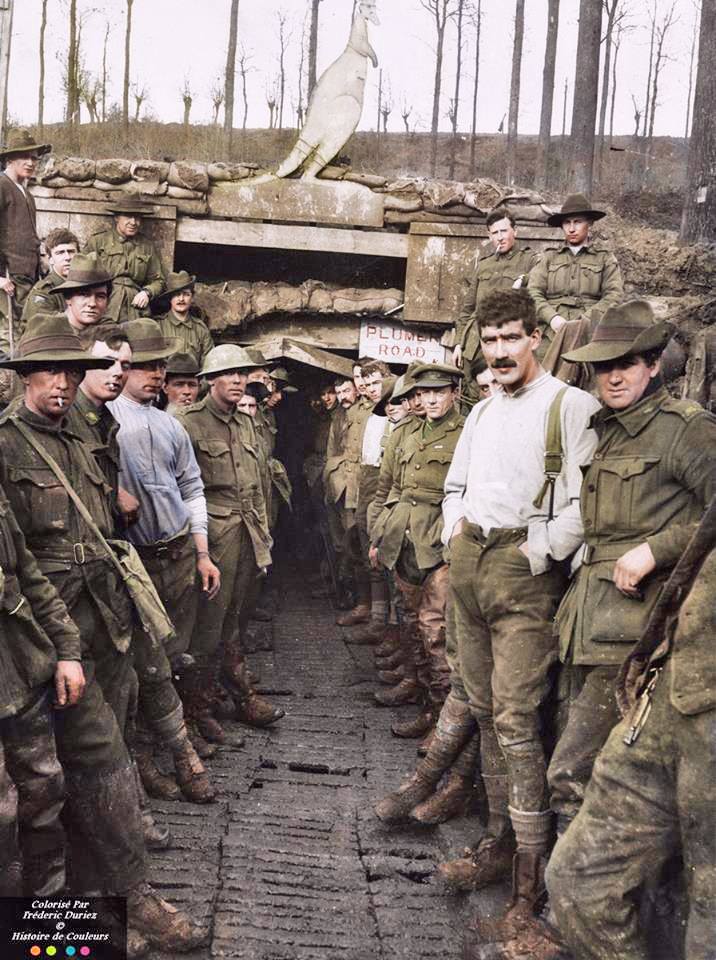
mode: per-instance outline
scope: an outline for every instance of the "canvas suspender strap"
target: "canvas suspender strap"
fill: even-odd
[[[15,418],[11,418],[11,422],[24,438],[47,464],[65,489],[80,515],[107,553],[107,558],[112,562],[123,581],[127,579],[127,572],[116,556],[112,548],[97,526],[90,513],[75,490],[71,485],[65,474],[59,465],[23,424]]]
[[[549,494],[548,521],[552,521],[554,517],[554,493],[556,480],[562,472],[563,464],[561,414],[562,402],[568,387],[564,386],[555,396],[550,406],[548,415],[544,461],[544,468],[545,480],[541,489],[533,504],[537,508],[541,507],[548,492]]]

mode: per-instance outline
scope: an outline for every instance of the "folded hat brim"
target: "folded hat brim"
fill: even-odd
[[[43,367],[63,363],[70,363],[75,366],[82,366],[85,370],[94,369],[108,369],[114,365],[115,359],[90,356],[86,353],[77,351],[60,351],[46,354],[33,354],[26,357],[18,357],[0,361],[0,368],[7,369],[15,369],[19,367]]]
[[[563,221],[572,217],[583,216],[590,218],[593,222],[603,218],[607,215],[605,211],[593,210],[578,210],[565,213],[557,213],[550,216],[547,221],[548,225],[558,227],[562,225]]]
[[[0,158],[30,153],[35,153],[41,156],[48,154],[53,147],[49,144],[30,144],[28,145],[0,150]]]

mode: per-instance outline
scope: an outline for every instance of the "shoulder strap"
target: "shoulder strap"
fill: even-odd
[[[126,581],[126,571],[116,556],[110,545],[102,534],[90,513],[58,464],[54,459],[43,447],[21,421],[13,417],[9,420],[32,447],[47,464],[66,491],[80,515],[105,550],[108,558],[112,563],[122,579]]]
[[[550,495],[548,515],[548,521],[554,520],[554,489],[556,481],[562,471],[563,465],[561,416],[562,402],[568,387],[564,386],[558,392],[551,403],[548,416],[544,460],[544,468],[545,480],[541,489],[533,504],[537,508],[541,507],[548,491]]]

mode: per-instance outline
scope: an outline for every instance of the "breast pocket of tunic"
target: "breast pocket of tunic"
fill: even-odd
[[[599,533],[623,533],[633,529],[636,537],[648,521],[648,506],[654,486],[659,481],[655,472],[661,457],[640,456],[608,459],[601,462],[597,475],[589,480],[590,486],[595,483],[597,497],[595,522]]]
[[[444,494],[444,483],[452,458],[452,451],[430,451],[421,468],[421,484],[426,491],[433,494],[434,502],[438,503],[442,501]]]
[[[587,297],[591,299],[600,299],[601,295],[603,264],[600,262],[592,262],[586,259],[579,264],[578,287],[575,291],[576,295]]]
[[[205,486],[208,490],[220,488],[232,488],[235,484],[235,476],[232,461],[232,453],[230,445],[224,441],[214,440],[199,440],[198,445],[200,453],[199,458],[202,476]]]
[[[140,251],[135,251],[130,261],[132,275],[135,281],[141,286],[146,279],[148,274],[151,257],[151,253]]]
[[[68,495],[60,482],[48,468],[29,466],[9,466],[9,478],[21,493],[22,501],[30,523],[30,529],[24,531],[26,535],[30,532],[34,535],[50,532],[56,533],[68,530],[68,518],[69,510]]]

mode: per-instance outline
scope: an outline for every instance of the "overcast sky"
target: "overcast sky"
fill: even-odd
[[[181,91],[187,78],[194,100],[191,117],[194,122],[209,122],[212,114],[210,92],[225,67],[230,0],[134,0],[131,80],[147,90],[146,108],[151,116],[166,122],[182,121]],[[659,21],[673,3],[677,20],[669,32],[664,47],[670,58],[663,66],[654,133],[683,137],[687,101],[690,53],[695,17],[695,0],[621,0],[630,13],[619,56],[615,133],[631,133],[634,127],[632,93],[641,108],[645,99],[649,51],[648,11],[656,1]],[[394,108],[389,119],[389,130],[404,130],[400,106],[412,107],[409,123],[421,130],[430,129],[434,65],[434,26],[419,0],[377,0],[381,26],[369,28]],[[309,0],[239,0],[239,35],[252,69],[248,77],[249,127],[267,127],[266,89],[278,72],[278,12],[284,11],[290,36],[286,58],[287,90],[284,126],[292,126],[297,95],[300,47]],[[514,0],[482,0],[483,17],[478,105],[478,131],[495,132],[508,106],[514,8]],[[43,0],[16,0],[9,85],[9,116],[28,125],[37,122],[40,12]],[[125,0],[77,0],[83,14],[82,53],[85,68],[95,75],[100,73],[104,30],[109,22],[109,101],[122,101]],[[522,133],[538,132],[547,0],[527,0],[519,128]],[[66,56],[68,28],[68,0],[48,0],[47,61],[45,120],[60,121],[63,115],[62,64]],[[579,0],[562,0],[554,109],[553,132],[561,133],[564,83],[569,82],[568,123],[575,66]],[[319,73],[339,54],[347,41],[352,0],[323,0],[320,8]],[[467,25],[464,38],[460,123],[461,130],[471,129],[475,31]],[[447,111],[455,86],[456,29],[450,25],[446,41],[441,128],[449,129]],[[376,129],[378,71],[370,67],[361,129]],[[239,79],[234,124],[240,127],[242,111]]]

